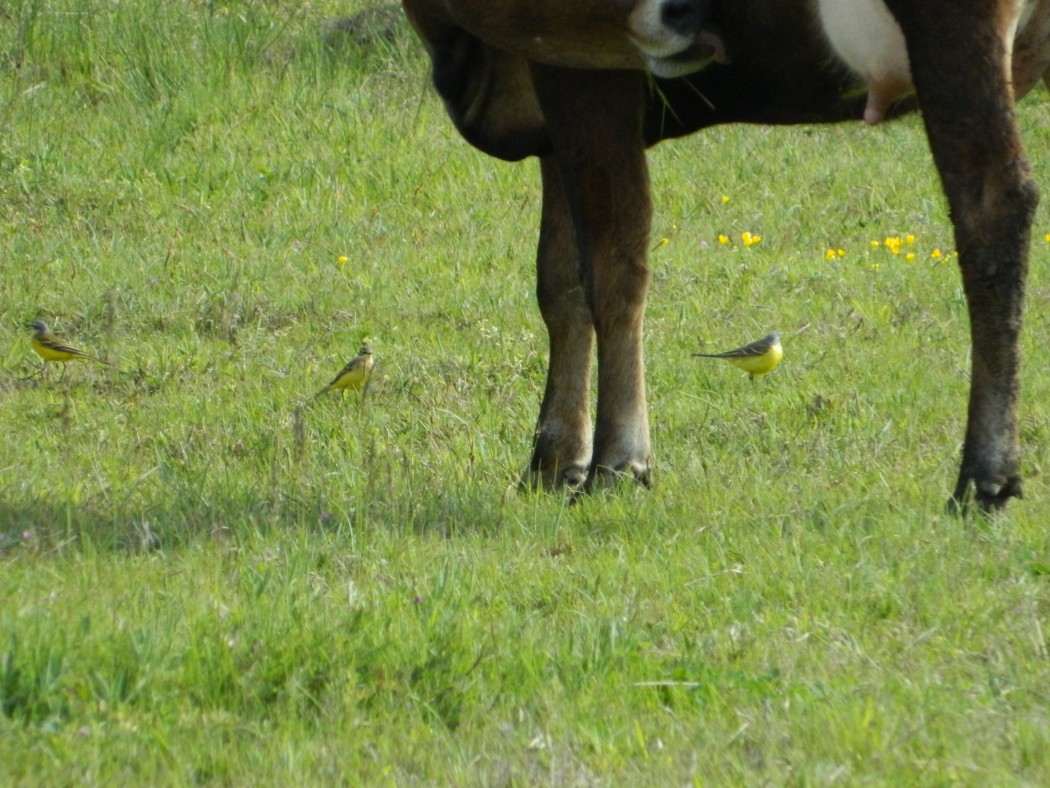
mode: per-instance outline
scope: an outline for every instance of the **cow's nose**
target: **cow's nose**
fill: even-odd
[[[703,15],[700,9],[700,3],[695,0],[664,0],[661,10],[661,20],[664,25],[679,34],[690,35],[699,30],[703,23]]]

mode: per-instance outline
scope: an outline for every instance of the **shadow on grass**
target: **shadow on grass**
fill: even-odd
[[[0,559],[11,558],[29,551],[39,554],[89,548],[96,551],[133,552],[174,549],[207,541],[232,542],[283,532],[312,533],[351,540],[374,530],[409,535],[439,535],[450,539],[463,534],[498,533],[502,528],[509,507],[526,498],[509,491],[501,495],[499,489],[481,484],[471,489],[443,492],[434,490],[411,496],[392,488],[366,489],[334,501],[316,493],[298,497],[286,491],[221,497],[199,495],[173,496],[167,501],[130,501],[123,504],[112,501],[66,502],[41,499],[20,501],[0,500]]]

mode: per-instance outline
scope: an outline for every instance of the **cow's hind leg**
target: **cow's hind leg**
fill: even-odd
[[[527,486],[540,485],[547,488],[564,485],[576,488],[585,481],[590,460],[592,435],[589,409],[591,353],[594,335],[593,322],[580,273],[580,260],[571,211],[556,161],[550,156],[541,159],[543,203],[537,259],[537,297],[549,339],[549,360],[546,387],[536,428],[531,461],[523,482]]]
[[[933,0],[923,3],[888,0],[907,38],[912,71],[932,151],[949,201],[971,323],[972,371],[967,425],[960,472],[951,503],[956,506],[973,496],[982,510],[1001,509],[1011,497],[1021,497],[1018,436],[1019,344],[1030,229],[1039,195],[1028,170],[1013,111],[1006,15],[1012,3]]]
[[[606,486],[625,476],[648,485],[650,451],[648,417],[645,396],[642,329],[648,274],[646,261],[651,209],[641,118],[645,99],[645,76],[632,72],[567,70],[534,66],[534,82],[555,151],[561,178],[574,220],[584,292],[593,318],[598,360],[598,393],[592,457],[585,487]]]

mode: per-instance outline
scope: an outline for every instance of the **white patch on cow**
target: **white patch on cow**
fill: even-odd
[[[873,125],[882,120],[891,103],[915,91],[912,83],[904,36],[898,24],[882,0],[817,0],[818,16],[825,35],[834,51],[848,67],[863,78],[869,90],[864,120]]]
[[[628,20],[629,31],[632,39],[646,57],[652,61],[672,57],[688,49],[693,43],[692,36],[683,35],[667,27],[663,22],[663,0],[640,0],[631,13]]]
[[[880,122],[894,102],[914,92],[904,35],[883,0],[812,0],[812,8],[831,48],[840,60],[864,81],[868,92],[864,118],[870,125]],[[728,62],[730,58],[720,33],[712,29],[702,29],[686,35],[664,24],[664,0],[638,0],[628,18],[629,35],[646,59],[649,68],[657,77],[672,78],[691,74],[714,62]],[[1022,29],[1036,4],[1036,0],[1014,0],[999,21],[1008,59],[1017,30]],[[1003,66],[1009,69],[1009,58]]]
[[[664,78],[682,77],[703,69],[712,63],[726,63],[729,59],[721,34],[715,29],[706,25],[697,30],[686,33],[678,32],[664,23],[665,0],[639,0],[628,18],[629,36],[644,56],[651,73]]]
[[[845,64],[864,79],[868,89],[868,98],[863,118],[870,124],[879,123],[892,103],[914,92],[904,35],[883,0],[816,0],[819,21],[832,48]],[[1003,67],[1009,69],[1013,42],[1019,28],[1023,28],[1035,5],[1031,0],[1015,0],[1002,22],[1007,61]]]
[[[1012,59],[1012,54],[1013,44],[1019,32],[1025,28],[1030,20],[1037,4],[1035,0],[1015,0],[1013,12],[1011,17],[1007,19],[1007,28],[1005,32],[1007,45],[1007,57]]]

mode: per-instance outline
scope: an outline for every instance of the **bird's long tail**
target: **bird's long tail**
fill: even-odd
[[[70,352],[76,357],[96,362],[97,363],[108,366],[110,363],[98,357],[80,350],[66,346],[61,346],[60,349],[65,352]]]

